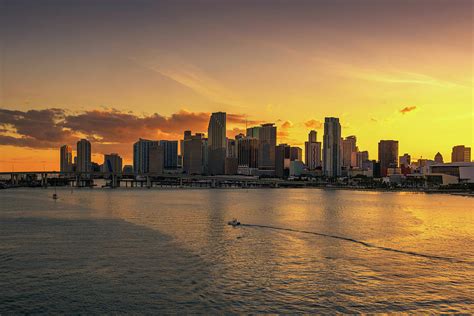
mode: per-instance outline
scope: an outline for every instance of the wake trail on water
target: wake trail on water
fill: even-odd
[[[279,227],[267,225],[251,224],[243,224],[242,222],[241,226],[250,227],[271,229],[274,230],[287,231],[305,234],[309,234],[319,236],[341,240],[359,244],[366,247],[371,248],[403,254],[430,259],[437,260],[449,261],[455,263],[461,263],[465,264],[474,265],[474,262],[450,257],[447,257],[421,253],[388,247],[381,246],[363,241],[348,237],[341,236],[323,233],[310,231],[301,230],[289,228]]]

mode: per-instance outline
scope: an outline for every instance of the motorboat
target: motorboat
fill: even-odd
[[[228,222],[228,225],[230,225],[234,227],[238,226],[239,224],[240,226],[240,222],[236,219],[234,218],[233,220]]]
[[[53,199],[56,200],[58,199],[58,196],[55,192],[52,196]]]

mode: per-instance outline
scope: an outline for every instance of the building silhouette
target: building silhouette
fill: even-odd
[[[471,148],[463,145],[457,145],[459,146],[454,146],[452,149],[451,161],[454,162],[471,162]]]
[[[263,124],[259,127],[258,132],[259,150],[258,157],[259,161],[258,164],[258,168],[262,170],[275,170],[275,150],[277,139],[277,129],[272,122],[271,123]]]
[[[258,168],[258,156],[259,148],[258,139],[253,137],[243,137],[238,139],[237,140],[237,150],[238,166],[240,167],[254,169]]]
[[[163,150],[164,161],[163,163],[164,169],[176,169],[178,166],[178,141],[166,140],[160,140],[159,143]]]
[[[146,172],[153,173],[162,174],[164,169],[165,163],[165,150],[164,146],[161,145],[161,141],[154,141],[150,143],[148,150],[148,171]]]
[[[71,172],[73,168],[72,157],[72,147],[68,145],[64,145],[60,147],[60,172]]]
[[[81,172],[91,172],[92,170],[91,155],[91,144],[88,140],[84,139],[82,139],[77,142],[77,154],[76,171]]]
[[[122,172],[122,158],[116,153],[113,153],[109,154],[104,154],[104,161],[102,167],[102,172],[118,173]]]
[[[183,172],[187,174],[203,174],[204,172],[205,157],[204,154],[208,152],[207,144],[207,140],[204,139],[203,134],[199,133],[192,135],[190,131],[185,131],[185,134],[183,142]]]
[[[381,140],[378,144],[378,159],[380,163],[380,168],[381,176],[383,177],[387,176],[387,172],[388,168],[398,168],[398,141],[392,140]]]
[[[357,155],[356,136],[347,136],[342,142],[342,167],[345,167],[346,170],[351,168],[352,167],[356,167],[357,163]]]
[[[285,144],[280,144],[276,146],[275,155],[275,174],[277,177],[284,178],[288,178],[289,174],[290,165],[291,159],[291,148],[289,145]]]
[[[225,174],[225,162],[227,145],[226,136],[226,112],[216,112],[211,115],[208,127],[208,148],[209,152],[208,161],[208,173],[212,175]]]
[[[291,145],[290,152],[290,160],[293,161],[302,161],[302,149],[300,147],[292,146]]]
[[[323,172],[325,176],[332,177],[337,177],[341,175],[341,166],[342,162],[341,151],[342,144],[341,143],[341,126],[338,118],[332,117],[325,118],[324,129],[323,152]]]
[[[437,153],[434,158],[434,161],[437,163],[444,163],[444,161],[443,157],[440,152],[437,152]]]
[[[321,156],[321,142],[317,142],[317,133],[315,130],[311,130],[308,135],[308,140],[305,144],[305,161],[306,167],[310,170],[314,170],[322,165]]]

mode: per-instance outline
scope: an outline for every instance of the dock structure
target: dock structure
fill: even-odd
[[[166,188],[244,188],[267,187],[271,188],[286,187],[304,187],[312,184],[305,181],[288,181],[276,178],[259,178],[255,176],[229,175],[208,176],[204,175],[171,174],[161,173],[152,173],[140,174],[117,172],[70,172],[48,171],[26,171],[24,172],[0,172],[1,182],[6,183],[14,187],[22,186],[27,187],[70,186],[81,188],[82,187],[94,187],[94,180],[101,179],[106,180],[106,186],[111,188],[126,187],[136,187],[151,188],[155,187]]]

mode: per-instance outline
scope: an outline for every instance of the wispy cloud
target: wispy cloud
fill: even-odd
[[[405,114],[415,110],[418,107],[414,106],[408,106],[403,108],[399,111],[401,114]]]

